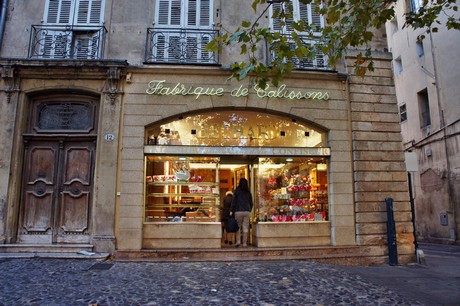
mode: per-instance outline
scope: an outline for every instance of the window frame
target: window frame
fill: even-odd
[[[270,29],[273,31],[278,31],[283,34],[290,34],[296,30],[292,29],[289,29],[289,22],[297,22],[305,18],[305,13],[308,20],[309,25],[313,24],[317,24],[320,28],[324,28],[325,21],[324,16],[314,13],[315,9],[318,5],[307,4],[303,4],[298,1],[300,0],[290,0],[289,4],[285,3],[278,3],[274,2],[270,7],[269,12],[270,17],[269,22]],[[273,14],[275,13],[277,9],[281,9],[288,10],[292,5],[293,15],[292,21],[288,20],[285,21],[286,24],[283,26],[276,24],[277,20],[276,18],[273,18]],[[321,33],[314,31],[314,35],[319,37]],[[319,24],[315,20],[314,22],[314,18],[319,18]],[[299,32],[299,34],[303,34],[305,32]],[[321,8],[322,4],[318,6]],[[302,5],[304,8],[302,9]]]
[[[154,24],[159,27],[163,28],[180,29],[184,28],[205,29],[211,29],[214,27],[213,12],[213,0],[158,0],[155,10],[155,17]],[[180,9],[180,11],[175,18],[179,18],[179,23],[172,21],[173,15],[172,17],[173,4]],[[196,3],[195,10],[195,19],[194,23],[190,23],[190,18],[191,16],[190,11],[191,3]],[[207,20],[207,24],[201,23],[203,14],[202,14],[206,8],[202,9],[204,3],[207,3],[208,16],[204,18]],[[160,11],[167,9],[169,16],[162,16]],[[168,22],[162,22],[166,17]],[[163,5],[169,5],[166,9]]]
[[[400,123],[408,122],[406,121],[408,120],[407,113],[407,104],[405,103],[401,104],[400,104],[398,108],[399,109]]]

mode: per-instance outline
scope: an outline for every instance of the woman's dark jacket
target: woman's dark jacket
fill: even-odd
[[[232,202],[231,207],[231,211],[251,211],[253,206],[253,201],[251,193],[242,191],[239,187],[235,191]]]
[[[221,213],[221,221],[226,221],[228,220],[230,216],[231,206],[233,196],[230,194],[229,194],[225,196],[223,200],[223,207]]]

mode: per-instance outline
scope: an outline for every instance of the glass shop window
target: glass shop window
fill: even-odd
[[[255,217],[258,222],[288,222],[311,221],[328,221],[328,188],[327,165],[325,158],[295,158],[277,157],[275,158],[259,158],[259,164],[255,167],[257,180],[256,189],[256,208]]]
[[[219,222],[219,208],[220,198],[218,166],[220,162],[218,158],[201,157],[147,156],[145,158],[146,176],[145,191],[145,222]]]

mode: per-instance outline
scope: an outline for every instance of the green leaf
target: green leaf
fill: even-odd
[[[243,21],[242,24],[243,27],[247,28],[251,27],[252,23],[248,21]]]

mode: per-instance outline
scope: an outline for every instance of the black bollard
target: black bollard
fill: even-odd
[[[393,210],[393,199],[391,198],[385,198],[386,207],[387,211],[387,228],[388,244],[389,260],[389,264],[392,266],[398,265],[397,250],[396,232],[395,225]]]

